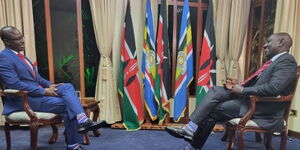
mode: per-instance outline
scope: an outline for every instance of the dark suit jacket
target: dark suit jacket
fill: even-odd
[[[251,95],[255,95],[264,97],[268,97],[282,95],[286,95],[290,94],[291,90],[290,84],[296,76],[297,68],[297,64],[293,56],[287,53],[282,55],[273,62],[272,62],[270,66],[264,70],[256,80],[253,85],[246,84],[242,93],[245,96]],[[254,115],[252,119],[254,121],[261,127],[275,131],[281,131],[284,126],[284,122],[282,117],[284,112],[284,105],[279,103],[273,103],[261,103],[257,104],[256,109]],[[249,105],[249,101],[243,100],[240,112],[241,115],[244,115],[248,109]]]
[[[36,75],[35,79],[28,67],[15,53],[8,49],[4,49],[0,54],[0,78],[4,83],[5,88],[10,89],[15,89],[28,91],[30,96],[44,96],[45,91],[44,88],[46,88],[50,86],[51,82],[41,77],[38,73],[35,67],[31,64],[33,67]],[[20,100],[17,98],[10,98],[4,100],[4,109],[3,114],[8,114],[12,112],[23,110],[22,104]],[[25,58],[30,62],[26,57]]]

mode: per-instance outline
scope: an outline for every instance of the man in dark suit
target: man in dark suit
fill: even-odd
[[[282,95],[288,95],[292,89],[289,86],[292,81],[296,76],[297,64],[293,56],[288,53],[290,48],[292,45],[292,38],[286,33],[275,33],[268,38],[267,42],[264,46],[265,50],[265,55],[268,60],[263,67],[243,82],[239,83],[235,80],[229,77],[224,83],[224,87],[215,86],[210,89],[200,105],[195,110],[190,117],[190,122],[182,128],[167,127],[166,131],[173,136],[187,140],[191,143],[183,149],[186,150],[201,149],[205,143],[215,124],[220,121],[225,121],[243,116],[248,110],[249,106],[249,95],[266,96],[266,97]],[[270,103],[266,104],[257,104],[253,118],[254,124],[266,129],[273,131],[281,131],[284,126],[283,116],[284,110],[284,106],[277,103]]]
[[[65,132],[66,140],[68,145],[68,149],[84,149],[79,145],[83,142],[83,138],[81,134],[91,130],[97,129],[104,125],[104,121],[98,122],[94,122],[87,118],[72,84],[66,83],[54,84],[40,76],[35,68],[30,61],[30,60],[20,53],[25,50],[24,41],[24,37],[20,31],[16,28],[11,26],[7,26],[2,28],[0,32],[1,38],[6,48],[0,53],[0,80],[3,81],[5,88],[10,89],[14,89],[28,91],[29,97],[29,103],[33,111],[57,113],[64,115]],[[4,99],[4,109],[3,114],[7,115],[13,112],[22,111],[23,107],[20,98],[11,97]]]

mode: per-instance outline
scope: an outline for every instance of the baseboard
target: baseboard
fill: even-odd
[[[294,137],[300,139],[300,132],[292,131],[293,130],[288,130],[288,136]]]

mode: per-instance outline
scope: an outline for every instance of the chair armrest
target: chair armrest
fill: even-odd
[[[29,117],[31,121],[36,121],[38,118],[34,111],[31,108],[28,101],[28,92],[26,91],[17,90],[13,89],[5,89],[4,91],[0,90],[1,96],[16,96],[21,97],[23,105],[24,110],[27,114]]]
[[[254,113],[256,107],[256,103],[265,102],[280,102],[282,103],[287,102],[291,102],[291,101],[293,97],[293,95],[284,96],[270,97],[261,97],[253,95],[250,95],[250,106],[248,112],[243,116],[239,122],[239,125],[237,126],[244,127],[245,127],[246,123],[251,119]]]
[[[262,97],[251,95],[250,98],[251,102],[253,99],[253,101],[258,102],[291,102],[291,101],[293,97],[293,95],[284,96],[270,97]]]
[[[254,113],[256,106],[256,100],[259,99],[255,96],[256,97],[250,96],[250,102],[251,100],[250,106],[248,111],[240,120],[238,125],[240,128],[244,128],[247,122],[250,120]]]

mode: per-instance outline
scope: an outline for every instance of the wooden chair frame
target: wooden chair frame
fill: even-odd
[[[280,150],[285,150],[287,142],[288,130],[287,126],[291,103],[296,89],[297,84],[300,74],[300,66],[298,66],[297,69],[297,76],[292,84],[293,90],[292,90],[290,95],[286,96],[276,97],[260,97],[252,95],[250,97],[250,103],[251,101],[250,107],[247,113],[242,117],[237,125],[234,125],[229,122],[225,122],[226,127],[226,131],[222,139],[224,141],[226,140],[228,135],[228,142],[227,149],[232,149],[235,134],[235,130],[237,133],[239,150],[243,150],[244,148],[244,142],[243,138],[244,132],[254,131],[256,136],[256,141],[260,141],[261,139],[259,133],[264,133],[264,144],[267,150],[273,150],[272,145],[272,132],[268,130],[262,128],[256,127],[250,127],[246,126],[246,124],[252,117],[254,113],[256,107],[256,103],[267,103],[265,102],[281,103],[286,104],[285,113],[284,111],[283,119],[284,119],[286,123],[283,130],[280,135],[281,135],[281,137]]]
[[[0,90],[0,92],[2,99],[6,96],[17,96],[22,98],[22,101],[24,110],[29,117],[31,121],[17,121],[11,120],[5,116],[5,120],[6,119],[4,128],[5,132],[7,148],[7,150],[11,150],[11,146],[10,125],[29,125],[30,127],[31,146],[32,150],[36,150],[37,148],[38,127],[41,125],[51,125],[52,129],[52,135],[48,141],[49,144],[52,144],[56,142],[58,135],[58,128],[55,126],[63,121],[59,115],[49,119],[39,119],[36,114],[30,107],[28,101],[28,95],[26,91],[22,91],[16,90],[12,91],[4,90]]]

